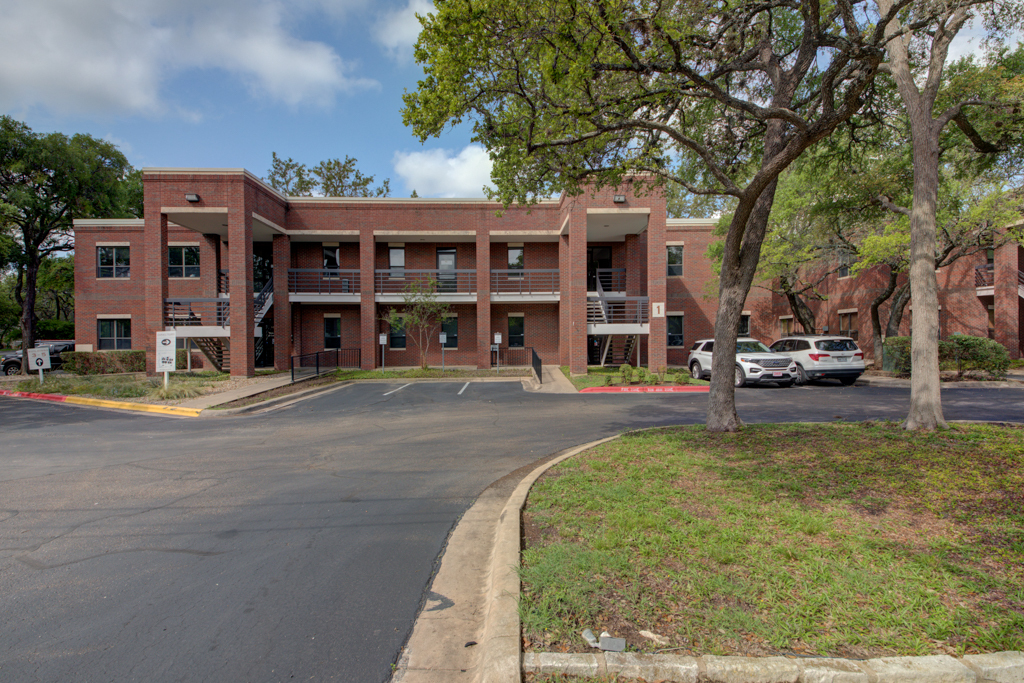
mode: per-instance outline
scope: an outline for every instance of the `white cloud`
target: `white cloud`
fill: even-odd
[[[425,15],[433,12],[434,6],[430,0],[409,0],[405,8],[385,13],[376,24],[373,33],[375,40],[384,47],[390,57],[400,62],[406,62],[410,60],[413,52],[413,48],[422,28],[416,14]]]
[[[158,113],[188,111],[189,102],[166,104],[161,95],[161,85],[169,78],[192,69],[220,69],[243,79],[252,92],[294,106],[307,103],[326,104],[337,93],[378,85],[372,81],[351,77],[351,68],[328,45],[291,36],[285,24],[290,15],[283,0],[38,0],[3,2],[3,20],[0,24],[0,110],[41,105],[63,112]]]
[[[489,184],[492,162],[484,148],[478,145],[469,145],[455,155],[452,150],[438,149],[419,152],[396,152],[393,159],[394,170],[404,181],[407,187],[414,189],[420,196],[455,197],[484,197],[483,186]]]

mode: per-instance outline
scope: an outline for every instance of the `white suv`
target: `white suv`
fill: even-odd
[[[736,344],[735,367],[735,386],[740,387],[752,384],[773,382],[783,387],[791,386],[797,378],[797,369],[793,359],[785,355],[776,353],[757,340],[750,338],[739,338]],[[714,339],[696,341],[689,352],[688,365],[692,377],[696,379],[710,377],[712,366]]]
[[[864,355],[852,338],[843,336],[827,335],[792,335],[774,342],[771,346],[772,350],[792,357],[797,364],[798,384],[803,384],[810,380],[829,378],[837,379],[845,386],[852,385],[865,370]]]

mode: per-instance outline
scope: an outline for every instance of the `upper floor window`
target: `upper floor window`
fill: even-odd
[[[339,247],[333,246],[323,246],[323,263],[322,268],[326,270],[335,270],[340,269],[340,260]]]
[[[853,256],[847,252],[842,252],[839,257],[839,267],[837,274],[839,278],[848,278],[851,276],[850,267],[853,262]]]
[[[99,246],[97,250],[97,264],[98,278],[130,278],[130,246]]]
[[[511,271],[522,270],[524,267],[524,247],[508,247],[508,269]],[[522,272],[512,272],[509,276],[521,276]]]
[[[683,276],[683,253],[684,247],[680,245],[667,246],[667,276]]]
[[[404,277],[405,271],[405,247],[391,247],[389,250],[389,268],[391,277]]]
[[[168,276],[172,278],[198,278],[200,275],[200,254],[198,246],[169,246],[168,262],[169,266]]]

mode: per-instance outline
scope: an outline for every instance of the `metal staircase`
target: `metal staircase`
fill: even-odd
[[[228,372],[230,368],[230,337],[202,337],[193,339],[204,355],[219,372]],[[254,296],[253,306],[254,328],[260,325],[273,305],[273,281],[271,277],[261,291]],[[254,358],[258,358],[261,354],[265,341],[263,337],[257,337],[255,341]],[[225,304],[224,309],[225,317],[229,313],[228,308]],[[226,288],[227,277],[225,272],[223,279]],[[228,292],[222,291],[220,296],[226,296]]]
[[[601,358],[601,365],[609,367],[617,367],[629,362],[638,343],[639,339],[639,335],[607,335],[604,341]]]

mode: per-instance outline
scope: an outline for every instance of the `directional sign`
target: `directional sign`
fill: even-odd
[[[27,353],[29,369],[33,371],[40,370],[46,370],[51,369],[51,365],[49,351],[49,347],[40,347],[27,350]]]
[[[158,372],[167,372],[176,370],[176,334],[174,331],[156,332],[156,366],[155,370]]]

